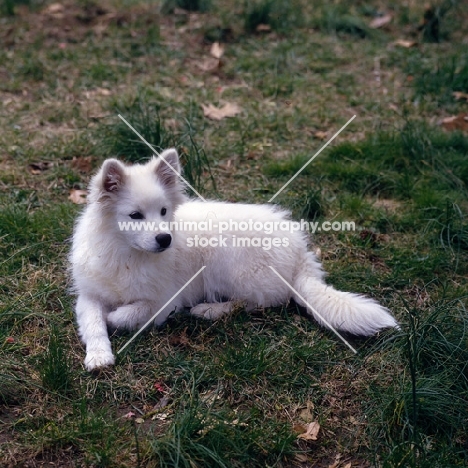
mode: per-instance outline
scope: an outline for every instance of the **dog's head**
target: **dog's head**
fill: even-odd
[[[101,211],[106,223],[111,223],[111,228],[116,230],[129,246],[138,250],[153,252],[161,252],[170,247],[172,242],[172,234],[169,228],[169,223],[173,219],[175,210],[184,200],[183,187],[179,179],[180,167],[178,155],[176,149],[170,149],[163,152],[160,157],[151,159],[145,164],[128,166],[115,159],[109,159],[104,162],[100,170],[92,179],[90,185],[89,203]]]

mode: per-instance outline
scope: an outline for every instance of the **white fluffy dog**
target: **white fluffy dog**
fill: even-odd
[[[302,306],[322,325],[359,335],[371,335],[386,327],[396,327],[397,323],[387,310],[371,299],[350,293],[338,291],[324,282],[324,273],[315,255],[307,250],[307,237],[305,232],[284,228],[291,224],[288,212],[271,205],[252,205],[188,200],[183,193],[183,186],[177,174],[180,170],[177,152],[171,149],[143,165],[127,166],[115,159],[106,160],[100,170],[91,180],[87,205],[76,225],[70,258],[74,287],[77,294],[76,314],[80,335],[86,347],[85,367],[90,370],[115,364],[107,329],[138,330],[174,296],[167,306],[163,308],[154,321],[155,325],[161,325],[172,311],[191,307],[191,313],[205,318],[214,319],[230,312],[235,303],[243,303],[246,308],[279,306],[293,299]],[[205,267],[181,293],[176,294],[204,265]],[[179,228],[188,220],[191,229]],[[257,229],[263,225],[269,229]]]

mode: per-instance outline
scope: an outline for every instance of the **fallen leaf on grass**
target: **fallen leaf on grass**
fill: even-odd
[[[417,45],[417,42],[415,41],[401,39],[394,41],[394,45],[397,46],[405,48],[409,48],[413,47]]]
[[[214,71],[219,69],[221,65],[221,61],[219,59],[212,57],[207,57],[201,62],[197,63],[197,67],[201,69],[201,70],[205,72],[209,72]]]
[[[341,454],[338,453],[335,457],[335,461],[330,465],[328,465],[328,468],[338,468],[341,462]]]
[[[314,132],[313,136],[318,139],[323,140],[324,140],[328,137],[327,132],[321,131],[317,131],[315,132]]]
[[[392,15],[390,14],[385,14],[385,15],[378,17],[374,18],[369,24],[369,27],[373,29],[377,29],[382,27],[386,25],[392,21]]]
[[[72,167],[77,170],[83,173],[87,173],[91,172],[92,168],[92,157],[90,156],[82,157],[78,157],[74,156],[71,163]]]
[[[447,117],[443,119],[441,123],[442,127],[449,131],[460,130],[464,131],[468,131],[468,114],[461,113],[456,116]]]
[[[136,418],[135,421],[135,423],[139,424],[143,424],[144,423],[144,419],[142,418]]]
[[[267,24],[259,24],[256,28],[256,32],[261,33],[266,33],[271,32],[271,26]]]
[[[30,172],[34,175],[40,174],[42,172],[54,166],[52,162],[41,161],[41,162],[30,163],[28,166]]]
[[[224,53],[224,47],[217,42],[214,42],[211,47],[210,52],[211,55],[215,58],[219,60],[222,56]]]
[[[457,100],[463,100],[463,99],[468,101],[468,93],[461,92],[457,92],[457,91],[452,93],[453,97]]]
[[[68,199],[72,201],[73,203],[78,204],[83,204],[87,203],[86,197],[87,195],[87,190],[73,189],[70,192]]]
[[[113,93],[108,89],[100,87],[97,87],[97,88],[90,90],[84,92],[84,96],[88,99],[94,99],[99,96],[109,96]]]
[[[49,5],[43,10],[44,14],[55,16],[62,16],[62,14],[64,10],[65,9],[63,5],[59,3],[53,3]]]
[[[298,439],[307,440],[313,440],[313,441],[317,440],[317,437],[320,429],[320,425],[318,422],[314,421],[304,426],[304,425],[300,424],[295,426],[293,430],[297,431],[300,429],[304,431],[297,436]]]
[[[242,111],[240,107],[234,103],[226,103],[223,107],[217,108],[211,104],[208,104],[208,106],[202,105],[204,116],[210,119],[215,120],[221,120],[228,117],[232,117],[238,114]]]
[[[305,405],[306,406],[299,407],[297,410],[299,419],[303,422],[308,423],[313,420],[313,416],[314,406],[313,402],[309,401],[307,401]]]

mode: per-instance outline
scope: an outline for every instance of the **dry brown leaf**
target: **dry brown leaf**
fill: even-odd
[[[52,162],[43,161],[39,161],[41,162],[35,162],[28,165],[29,170],[31,174],[35,175],[39,174],[48,169],[54,166]]]
[[[74,156],[71,162],[72,167],[80,172],[84,173],[88,173],[91,172],[92,168],[92,157],[90,156],[82,157],[78,157]]]
[[[202,71],[207,72],[209,72],[217,70],[220,68],[221,62],[219,59],[212,57],[207,57],[201,62],[197,63],[197,67],[199,67]]]
[[[224,53],[224,48],[220,43],[216,42],[214,42],[211,47],[210,52],[211,55],[215,58],[219,60],[222,56]]]
[[[386,199],[380,198],[382,199],[377,199],[373,204],[374,207],[381,208],[391,212],[397,212],[401,207],[401,203],[393,199]]]
[[[210,119],[215,120],[221,120],[228,117],[232,117],[238,114],[242,111],[238,105],[234,103],[226,103],[220,108],[216,107],[209,103],[208,106],[202,105],[204,116]]]
[[[328,468],[338,468],[341,462],[341,454],[338,453],[335,457],[335,462],[334,460],[333,464],[329,465]]]
[[[299,412],[298,416],[300,420],[306,423],[313,421],[313,414],[314,406],[313,402],[309,401],[307,401],[305,406],[298,408],[298,412]]]
[[[84,92],[84,96],[88,99],[93,99],[97,97],[98,96],[110,96],[112,93],[109,89],[98,87],[96,89],[90,90]]]
[[[46,14],[55,15],[62,13],[64,11],[64,7],[62,4],[58,3],[53,3],[49,5],[42,11]]]
[[[68,199],[72,201],[73,203],[78,204],[83,204],[87,203],[86,198],[87,194],[86,190],[75,189],[71,189],[70,192]]]
[[[369,24],[369,27],[373,29],[377,29],[382,27],[386,25],[391,22],[393,18],[391,14],[385,14],[385,15],[378,17],[374,18]]]
[[[259,24],[256,28],[256,32],[262,33],[266,33],[271,32],[271,26],[267,24]]]
[[[321,131],[317,131],[315,132],[314,132],[313,136],[318,139],[323,140],[324,140],[328,137],[327,132]]]
[[[320,424],[315,421],[310,423],[305,426],[305,432],[302,433],[297,436],[297,438],[305,440],[317,440],[317,438],[320,428]]]
[[[442,120],[441,125],[447,130],[452,131],[457,130],[468,131],[468,114],[461,113],[455,116],[448,117]]]
[[[468,93],[461,92],[457,92],[457,91],[452,93],[453,97],[457,100],[463,100],[463,99],[468,101]]]
[[[306,432],[306,428],[304,424],[302,423],[298,423],[300,424],[294,424],[293,427],[293,432],[299,435],[305,432]]]
[[[313,415],[310,409],[308,408],[304,408],[306,409],[301,410],[299,414],[299,418],[304,421],[309,421],[312,419]]]
[[[348,463],[343,467],[346,468],[352,468],[352,466],[351,462],[349,463]]]
[[[394,45],[397,46],[406,48],[410,48],[413,47],[417,45],[417,43],[416,41],[400,39],[394,42]]]

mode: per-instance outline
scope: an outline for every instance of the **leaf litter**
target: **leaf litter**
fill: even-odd
[[[452,116],[444,118],[441,122],[443,128],[449,131],[461,130],[462,131],[468,131],[468,113],[461,113],[456,116]]]
[[[86,190],[76,189],[71,189],[69,195],[68,199],[74,203],[77,204],[86,204],[87,202],[87,198],[86,200],[87,195],[87,191]]]
[[[219,121],[225,118],[233,117],[242,112],[242,109],[237,104],[233,103],[227,102],[220,108],[215,107],[213,104],[204,105],[204,104],[201,105],[203,109],[204,116],[211,120],[215,120]]]
[[[297,434],[297,432],[301,431],[297,436],[298,439],[309,441],[317,441],[318,435],[320,428],[320,424],[316,421],[311,422],[305,425],[301,424],[294,425],[294,430]]]

